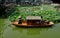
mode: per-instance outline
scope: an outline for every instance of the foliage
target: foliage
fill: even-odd
[[[18,6],[14,9],[16,9],[13,14],[12,13],[11,19],[13,19],[13,20],[17,18],[18,20],[18,16],[20,16],[25,20],[26,20],[26,16],[43,16],[43,20],[47,20],[47,19],[51,21],[53,21],[60,20],[60,15],[58,15],[58,12],[56,8],[53,7],[55,6],[47,5],[40,5],[42,6],[38,6],[26,7],[20,7]]]
[[[9,19],[10,21],[17,20],[19,15],[20,15],[19,10],[18,12],[18,7],[16,7],[9,12],[13,13],[9,16]]]

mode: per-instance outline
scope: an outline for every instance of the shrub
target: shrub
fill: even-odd
[[[20,16],[25,20],[26,20],[26,16],[43,16],[43,20],[47,20],[47,19],[51,21],[53,21],[60,20],[60,14],[59,16],[58,12],[56,8],[53,7],[55,6],[47,5],[40,5],[42,6],[38,6],[26,7],[20,7],[18,6],[14,9],[16,9],[13,13],[10,18],[13,19],[12,21],[19,18],[17,17]]]

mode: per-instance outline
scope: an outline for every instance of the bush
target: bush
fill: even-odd
[[[17,18],[18,20],[18,16],[20,16],[25,20],[26,20],[26,16],[43,16],[43,20],[47,20],[47,19],[51,21],[53,21],[60,20],[60,15],[58,15],[58,12],[56,8],[53,7],[55,6],[47,5],[40,5],[42,6],[38,6],[26,7],[20,7],[18,6],[14,9],[16,9],[11,16],[11,20],[12,18],[13,20]]]

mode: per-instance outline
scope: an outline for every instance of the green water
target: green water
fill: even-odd
[[[53,27],[47,28],[19,28],[12,25],[11,26],[11,22],[7,19],[0,19],[0,38],[60,38],[60,23],[55,24]]]

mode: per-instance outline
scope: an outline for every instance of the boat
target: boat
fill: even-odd
[[[19,21],[13,21],[12,24],[19,27],[50,27],[54,25],[54,23],[50,21],[49,22],[47,21],[43,21],[45,20],[41,21],[41,16],[29,16],[25,19],[28,21],[23,21],[23,22],[19,24]]]
[[[20,27],[50,27],[54,25],[54,23],[53,22],[49,22],[49,24],[45,23],[37,24],[36,25],[32,24],[28,24],[27,22],[23,22],[22,24],[18,24],[18,21],[15,21],[11,23],[14,25]]]

